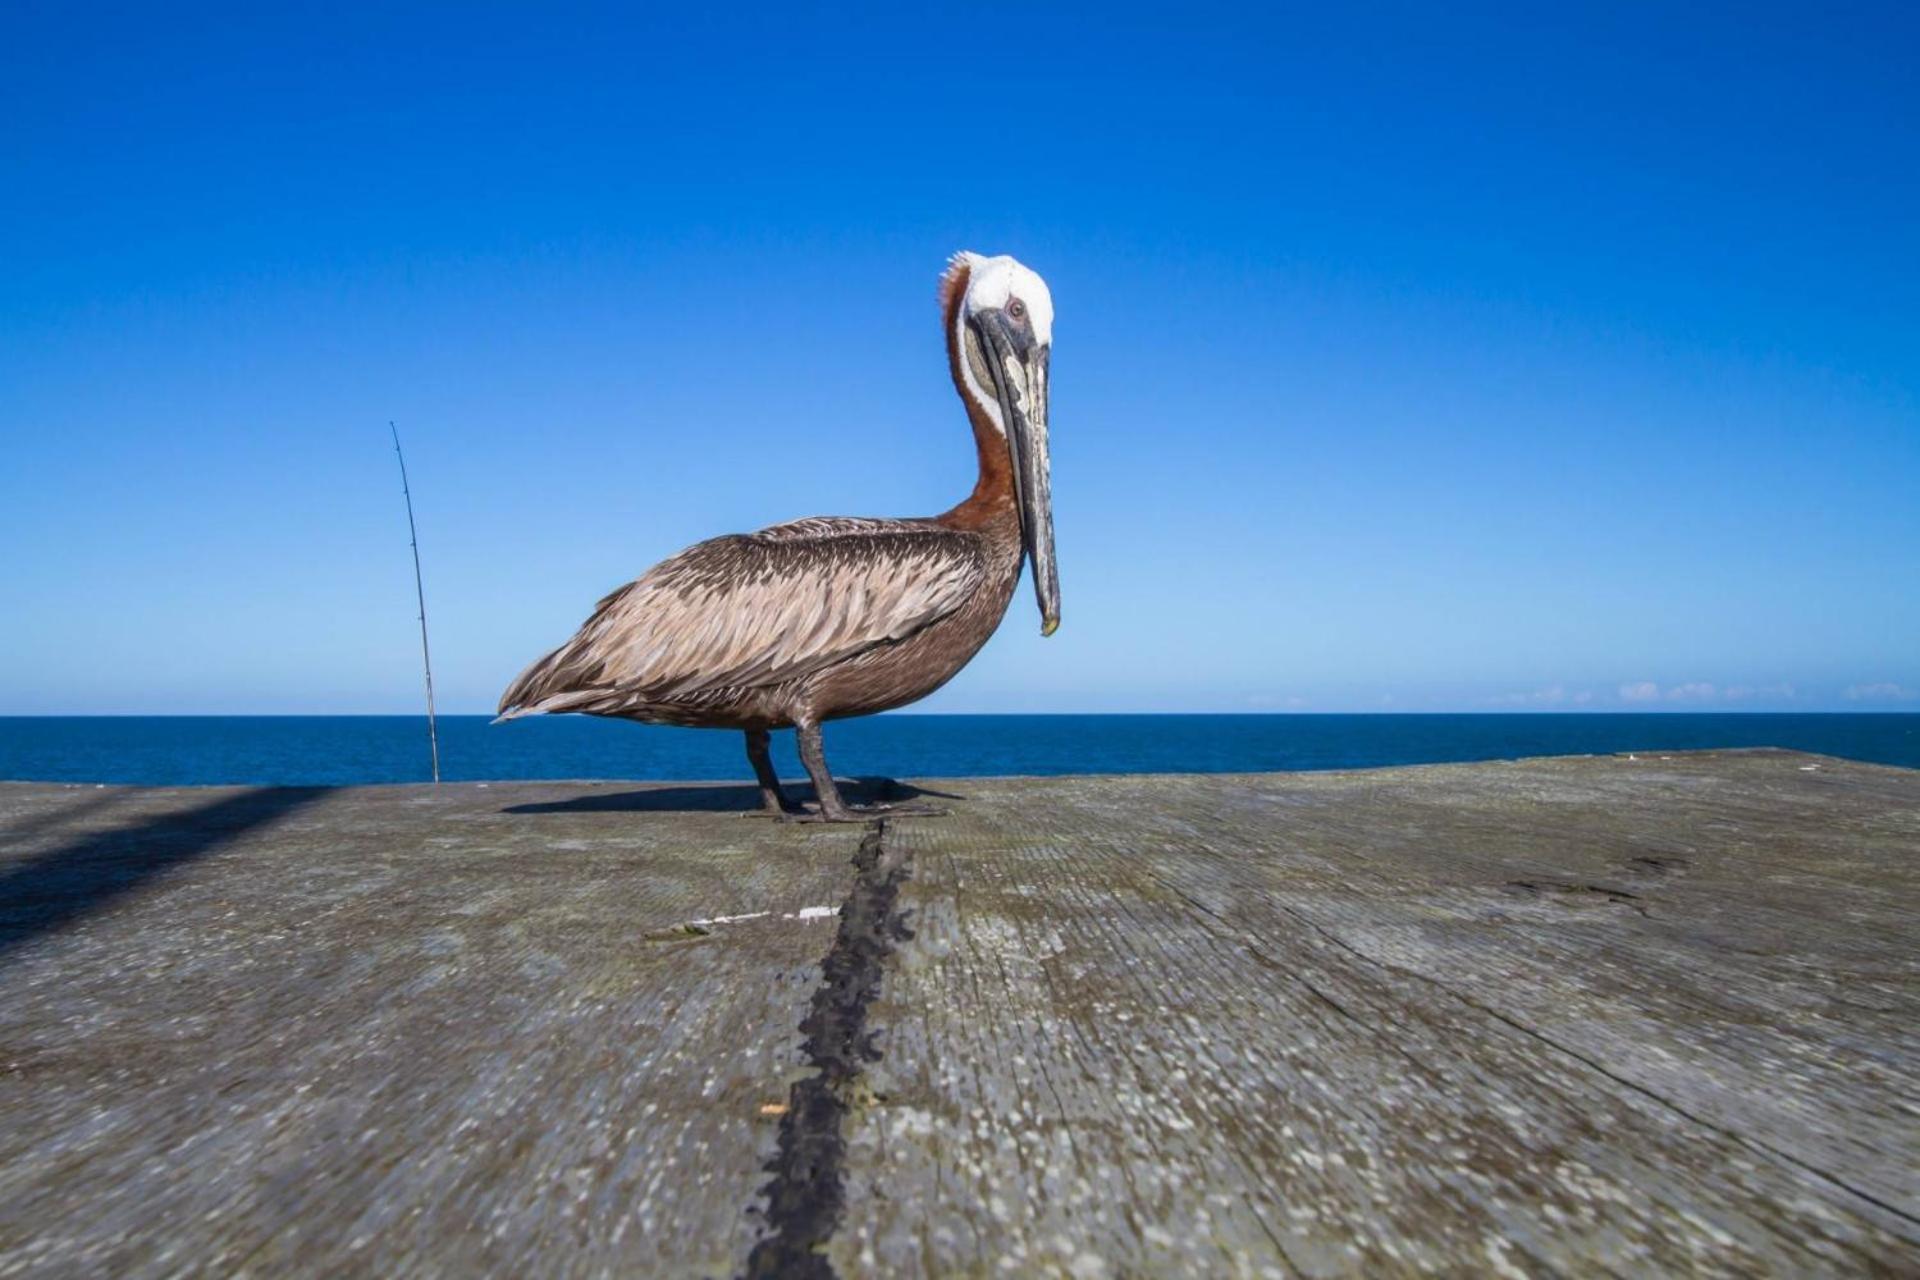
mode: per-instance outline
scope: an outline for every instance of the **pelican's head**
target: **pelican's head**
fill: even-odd
[[[1042,635],[1051,635],[1059,624],[1059,590],[1051,510],[1048,426],[1048,377],[1053,309],[1049,288],[1039,275],[1010,256],[986,257],[966,251],[954,257],[947,279],[966,284],[955,312],[953,342],[957,371],[967,394],[1007,442],[1024,538],[1043,621]]]

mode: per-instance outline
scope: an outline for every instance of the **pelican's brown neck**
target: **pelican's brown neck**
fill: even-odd
[[[939,522],[956,528],[977,529],[1011,519],[1017,526],[1018,516],[1011,459],[1007,440],[995,425],[986,407],[976,399],[964,374],[960,313],[970,277],[970,268],[964,259],[956,260],[941,280],[940,299],[951,378],[967,412],[975,440],[980,471],[973,492],[961,503],[937,518]]]

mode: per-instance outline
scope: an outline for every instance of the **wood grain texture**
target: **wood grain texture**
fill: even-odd
[[[0,1275],[744,1275],[1366,1275],[1915,1275],[1920,1254],[1920,774],[1772,751],[1260,776],[958,780],[952,816],[837,829],[780,826],[734,816],[749,789],[560,784],[247,791],[0,787]]]
[[[1475,1274],[1913,1274],[1920,1266],[1920,1130],[1915,1111],[1920,959],[1920,774],[1770,752],[1647,759],[1581,759],[1335,774],[974,783],[954,820],[899,826],[913,872],[901,896],[914,934],[871,1017],[885,1055],[868,1076],[872,1100],[851,1125],[847,1217],[832,1246],[844,1274],[1288,1275]]]
[[[632,811],[660,794],[620,786],[453,786],[301,793],[0,788],[0,887],[15,946],[0,958],[0,1275],[724,1275],[740,1269],[759,1232],[754,1206],[779,1125],[761,1106],[782,1101],[802,1067],[798,1030],[834,929],[832,914],[782,918],[840,903],[860,830],[786,829],[724,813],[673,811],[677,803],[738,805],[740,788],[668,793],[668,812]],[[139,882],[51,932],[33,932],[62,889],[87,895],[118,874]],[[183,857],[142,878],[157,842]],[[689,933],[687,921],[768,912]],[[202,852],[199,844],[222,822],[241,827]]]

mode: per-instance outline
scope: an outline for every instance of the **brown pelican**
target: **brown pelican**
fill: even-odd
[[[851,806],[844,802],[825,760],[820,727],[827,720],[875,713],[917,701],[942,686],[969,661],[999,625],[1020,577],[1023,556],[1031,565],[1045,636],[1060,622],[1052,521],[1047,412],[1052,303],[1045,281],[1015,259],[962,252],[950,261],[939,290],[950,375],[972,426],[979,472],[972,494],[943,515],[921,518],[814,517],[694,544],[606,597],[571,640],[530,666],[503,694],[499,717],[572,712],[676,725],[742,729],[767,812],[800,820],[853,822],[875,812],[930,812],[920,806]],[[791,726],[818,797],[818,810],[804,812],[789,803],[771,763],[769,730]]]

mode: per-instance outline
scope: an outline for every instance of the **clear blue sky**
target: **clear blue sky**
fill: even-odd
[[[943,367],[933,280],[953,249],[1014,253],[1048,277],[1057,303],[1053,444],[1065,624],[1047,641],[1024,588],[998,638],[927,710],[1470,710],[1502,707],[1920,709],[1920,18],[1913,6],[1443,6],[1238,10],[968,5],[944,13],[638,8],[268,12],[8,4],[0,42],[0,713],[412,711],[418,701],[411,571],[386,420],[401,424],[414,476],[443,710],[486,711],[520,666],[569,634],[597,597],[692,540],[809,514],[926,514],[969,488],[970,442]]]

